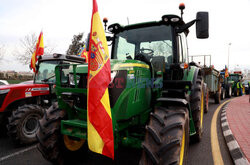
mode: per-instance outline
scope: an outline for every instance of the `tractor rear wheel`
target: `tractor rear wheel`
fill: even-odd
[[[72,164],[76,163],[73,161],[76,161],[81,158],[85,155],[82,151],[84,147],[86,152],[86,145],[84,140],[76,138],[72,138],[66,135],[62,135],[60,130],[61,128],[61,120],[66,119],[66,111],[58,108],[58,103],[55,103],[45,112],[44,116],[39,122],[40,127],[38,131],[36,136],[38,141],[39,142],[37,146],[38,150],[42,153],[43,157],[54,164],[68,164],[68,163]]]
[[[228,89],[226,93],[226,97],[228,98],[231,98],[232,94],[232,86],[230,85],[229,84]]]
[[[154,164],[158,165],[165,164],[176,164],[183,165],[187,164],[187,159],[189,140],[189,117],[187,108],[182,106],[171,106],[167,108],[163,107],[156,107],[154,113],[151,113],[150,122],[146,127],[146,133],[145,140],[142,144],[143,151],[142,156],[140,161],[140,165],[150,165]]]
[[[15,143],[20,144],[18,143],[24,144],[28,144],[32,143],[36,141],[36,133],[38,130],[39,126],[38,122],[40,118],[42,118],[44,112],[43,108],[37,105],[29,104],[31,105],[24,105],[17,108],[19,109],[12,111],[11,115],[8,119],[7,130],[8,128],[8,135],[13,139]]]
[[[192,90],[191,97],[191,101],[190,99],[191,105],[192,115],[195,127],[196,132],[197,133],[190,138],[192,138],[191,140],[195,142],[199,142],[201,140],[203,131],[203,118],[205,106],[204,100],[203,81],[201,76],[198,76],[195,83],[193,88]]]
[[[235,87],[234,90],[234,96],[237,97],[239,96],[239,89]]]
[[[226,96],[226,91],[222,86],[221,88],[221,100],[224,100]]]
[[[204,109],[204,113],[207,113],[209,108],[209,90],[207,86],[206,84],[206,86],[204,85],[205,86],[204,93],[204,102],[205,104]]]
[[[217,91],[214,96],[215,104],[220,104],[221,100],[221,96],[220,92]]]

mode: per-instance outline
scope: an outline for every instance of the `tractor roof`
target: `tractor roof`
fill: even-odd
[[[75,55],[70,55],[56,54],[57,53],[50,55],[45,55],[39,56],[39,62],[44,61],[50,61],[54,60],[56,61],[60,60],[74,62],[81,63],[85,63],[85,58],[80,57]]]
[[[158,21],[145,22],[134,24],[132,24],[124,26],[119,24],[120,23],[111,24],[108,28],[109,31],[113,33],[117,33],[122,31],[127,30],[139,28],[151,26],[164,25],[178,26],[180,27],[184,25],[185,25],[185,23],[179,16],[175,15],[163,15],[162,18],[162,20]],[[188,32],[187,30],[186,32]]]

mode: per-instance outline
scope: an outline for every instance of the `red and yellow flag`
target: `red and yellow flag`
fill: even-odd
[[[78,56],[85,58],[87,64],[88,62],[88,51],[86,49],[85,44],[80,50],[78,54]]]
[[[37,61],[37,56],[40,56],[44,54],[44,50],[43,37],[43,32],[41,32],[39,36],[38,41],[37,41],[35,49],[32,55],[30,67],[31,68],[33,69],[33,72],[36,72],[36,68],[35,65]]]
[[[225,68],[225,78],[229,77],[228,69],[226,65]]]
[[[88,63],[88,105],[87,103],[88,109],[88,145],[90,150],[97,153],[102,154],[113,159],[114,159],[114,140],[113,133],[112,118],[108,90],[108,86],[111,80],[111,73],[110,62],[107,43],[106,38],[101,20],[98,11],[96,0],[93,0],[93,10],[92,17],[90,38],[89,42]]]

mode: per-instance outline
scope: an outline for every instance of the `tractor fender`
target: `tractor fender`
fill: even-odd
[[[157,101],[160,102],[164,102],[168,105],[182,105],[186,107],[188,107],[188,101],[186,99],[176,98],[162,97],[160,98],[158,98]]]
[[[192,82],[193,86],[192,87],[193,90],[194,84],[196,84],[197,78],[200,74],[201,76],[201,72],[200,68],[195,67],[194,70],[194,72]]]
[[[192,85],[190,89],[192,90],[194,85],[196,82],[198,75],[201,75],[202,74],[201,69],[195,66],[191,66],[189,70],[186,72],[188,72],[187,77],[184,77],[184,80],[189,81],[193,82],[192,83]]]
[[[37,95],[36,97],[23,98],[16,100],[12,102],[6,106],[3,112],[8,112],[14,110],[12,109],[19,107],[17,106],[21,106],[25,104],[29,104],[33,103],[31,104],[36,104],[38,99]]]

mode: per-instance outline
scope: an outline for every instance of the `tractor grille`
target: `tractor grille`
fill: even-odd
[[[7,94],[8,93],[4,94],[0,94],[0,107],[2,107],[2,105]]]

